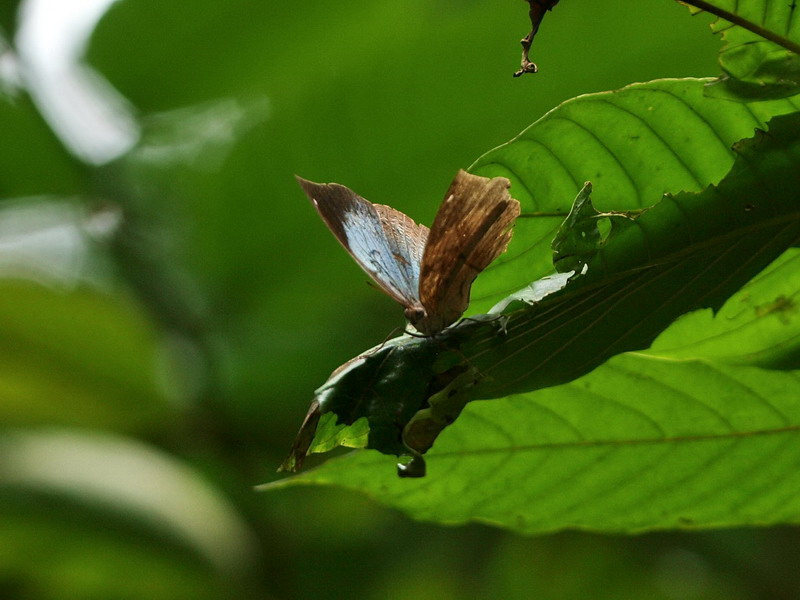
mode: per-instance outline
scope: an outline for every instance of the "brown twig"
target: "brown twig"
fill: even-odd
[[[532,42],[537,32],[546,12],[551,9],[557,4],[559,0],[526,0],[530,6],[529,14],[531,22],[531,30],[521,41],[522,48],[523,46],[521,65],[520,69],[513,74],[514,77],[518,77],[525,73],[536,73],[538,69],[537,65],[529,59],[529,53]]]

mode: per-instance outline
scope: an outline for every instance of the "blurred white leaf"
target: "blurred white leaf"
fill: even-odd
[[[116,0],[27,0],[20,5],[19,26],[15,41],[19,59],[20,72],[27,88],[42,114],[62,141],[76,156],[91,164],[103,164],[122,155],[135,145],[139,137],[139,128],[130,105],[104,78],[82,61],[93,30],[102,16]]]
[[[110,235],[119,224],[120,214],[112,209],[91,213],[78,203],[65,198],[36,197],[7,200],[0,207],[0,277],[29,279],[47,285],[58,284],[70,288],[80,281],[98,280],[98,273],[91,250],[92,240]]]
[[[68,496],[81,502],[96,503],[141,516],[168,530],[194,547],[214,565],[223,571],[239,571],[251,565],[258,551],[255,536],[237,513],[235,507],[189,467],[143,443],[110,435],[62,430],[40,430],[36,432],[13,431],[5,433],[0,440],[0,489],[19,487]]]

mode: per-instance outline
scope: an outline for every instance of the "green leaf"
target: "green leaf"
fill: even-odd
[[[166,384],[174,385],[173,381],[158,381],[157,372],[161,359],[160,340],[140,309],[126,298],[103,294],[87,289],[72,290],[70,294],[22,281],[4,280],[0,286],[0,417],[5,425],[64,424],[132,430],[161,423],[175,409],[168,403]]]
[[[58,590],[69,589],[71,598],[177,598],[188,592],[196,598],[221,598],[247,574],[258,552],[253,534],[229,500],[208,484],[199,473],[166,454],[143,443],[111,435],[61,429],[16,430],[5,430],[0,443],[0,507],[4,524],[0,531],[0,560],[5,578],[36,582],[37,597],[59,598]],[[146,577],[120,576],[131,569],[142,569]]]
[[[0,127],[5,143],[0,144],[0,199],[44,194],[65,195],[84,193],[90,188],[88,173],[64,148],[39,115],[28,97],[22,93],[11,99],[0,94]]]
[[[141,211],[157,223],[140,248],[145,251],[165,239],[157,264],[173,264],[196,288],[195,293],[209,308],[201,322],[219,336],[230,415],[247,436],[286,438],[313,388],[343,359],[377,343],[403,319],[390,302],[363,283],[363,277],[328,234],[294,182],[293,174],[345,183],[371,200],[389,204],[429,225],[452,174],[556,105],[575,95],[670,74],[716,73],[716,41],[700,22],[687,22],[683,8],[668,1],[645,3],[616,0],[633,27],[618,29],[617,9],[591,1],[576,13],[565,12],[541,32],[537,54],[544,71],[530,80],[511,78],[509,70],[519,58],[519,45],[508,33],[523,24],[525,2],[460,4],[456,9],[450,0],[366,4],[359,0],[317,4],[199,0],[187,12],[185,4],[141,0],[114,3],[94,34],[88,52],[89,64],[130,100],[146,126],[157,111],[181,121],[186,109],[232,104],[246,110],[267,99],[267,116],[223,152],[212,149],[212,161],[199,154],[187,168],[168,168],[160,174],[140,173],[113,198],[144,191]],[[209,129],[229,136],[229,119],[209,118],[206,123],[187,122],[190,141]],[[265,410],[264,392],[287,399],[279,413]],[[573,44],[576,31],[593,44]],[[604,49],[603,66],[596,64],[598,46]],[[415,174],[394,185],[398,173]],[[578,189],[570,189],[564,212]],[[631,60],[632,53],[648,57],[647,61]]]
[[[600,212],[638,210],[653,204],[665,193],[700,190],[719,181],[730,170],[735,156],[732,146],[737,141],[751,136],[755,128],[763,128],[772,116],[792,112],[800,108],[800,99],[792,98],[748,104],[735,103],[703,96],[704,85],[708,80],[661,80],[629,86],[613,92],[586,95],[567,101],[537,121],[512,140],[485,154],[472,166],[471,171],[484,176],[506,176],[512,181],[512,195],[522,203],[522,214],[515,226],[515,236],[507,252],[481,274],[473,287],[470,313],[485,312],[501,299],[552,272],[551,241],[583,182],[591,181],[594,187],[592,201]]]
[[[557,231],[552,243],[553,255],[553,263],[557,271],[561,273],[569,271],[578,272],[590,260],[607,240],[609,234],[617,233],[627,224],[632,222],[622,215],[607,213],[600,213],[594,209],[591,199],[592,184],[587,182],[580,191],[568,215]],[[608,219],[610,230],[602,231],[603,219]]]
[[[760,132],[751,140],[736,147],[740,155],[727,178],[698,194],[686,193],[669,195],[605,244],[587,264],[588,272],[526,311],[511,312],[505,325],[509,340],[491,344],[491,353],[485,347],[474,355],[462,345],[466,358],[487,377],[476,389],[477,397],[495,397],[552,384],[553,376],[568,378],[578,376],[616,353],[647,347],[677,316],[704,306],[718,310],[726,300],[750,279],[797,242],[800,229],[800,210],[793,196],[794,185],[800,187],[800,112],[772,119],[769,134]],[[487,345],[487,340],[475,341],[476,346]]]
[[[503,307],[503,314],[469,319],[431,339],[398,338],[351,362],[317,393],[321,413],[335,412],[339,423],[350,424],[365,416],[371,424],[368,447],[392,454],[427,452],[440,432],[455,420],[469,399],[497,398],[566,383],[584,374],[617,353],[644,348],[679,315],[704,306],[718,309],[731,294],[799,239],[800,213],[792,191],[800,184],[800,113],[775,118],[769,134],[761,134],[737,148],[741,154],[727,178],[699,194],[684,193],[666,198],[611,238],[608,243],[596,237],[593,256],[586,264],[587,270],[528,308]],[[295,446],[290,458],[294,467],[308,448]],[[575,215],[590,205],[584,192],[577,198]],[[569,220],[578,233],[586,231],[578,219]],[[305,425],[298,439],[309,440],[312,434]],[[419,412],[409,422],[406,415],[416,407]],[[566,228],[561,239],[574,237]]]
[[[0,43],[2,37],[11,38],[15,32],[17,21],[17,15],[18,7],[20,3],[19,0],[7,0],[0,4]]]
[[[711,0],[707,2],[693,2],[692,12],[698,12],[704,9],[720,17],[712,26],[713,31],[720,34],[725,42],[718,59],[724,75],[709,85],[707,92],[712,96],[742,101],[785,97],[800,93],[800,21],[797,17],[797,3],[780,0]]]
[[[605,532],[628,533],[667,528],[703,528],[800,522],[800,500],[795,492],[800,484],[800,379],[795,373],[771,372],[752,367],[729,367],[701,361],[671,361],[639,355],[622,355],[573,383],[489,402],[470,403],[456,426],[446,430],[428,456],[428,478],[421,480],[398,479],[391,474],[389,459],[376,453],[360,452],[328,461],[317,469],[269,485],[269,489],[301,484],[333,484],[359,490],[418,519],[454,524],[478,520],[526,533],[542,533],[565,528],[582,528]]]
[[[792,369],[800,368],[800,312],[797,307],[800,296],[800,250],[792,248],[743,287],[715,315],[712,310],[703,310],[684,315],[659,336],[647,353],[675,359],[705,358],[728,364],[753,365],[769,368]]]
[[[569,213],[558,229],[551,245],[553,252],[553,262],[557,272],[577,271],[595,254],[599,247],[602,238],[597,219],[602,214],[594,209],[591,200],[592,185],[587,181],[577,196]]]

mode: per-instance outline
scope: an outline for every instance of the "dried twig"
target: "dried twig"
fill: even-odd
[[[538,69],[537,65],[533,62],[529,60],[529,53],[532,42],[537,32],[546,12],[551,9],[557,4],[559,0],[526,0],[530,6],[529,14],[531,22],[531,31],[520,41],[523,48],[521,64],[521,68],[512,75],[518,77],[525,73],[536,73]]]

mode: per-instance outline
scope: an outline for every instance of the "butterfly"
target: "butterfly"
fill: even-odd
[[[460,318],[468,306],[471,286],[477,275],[505,250],[512,236],[511,228],[520,211],[519,202],[509,195],[510,181],[504,177],[487,178],[470,174],[462,170],[454,177],[430,229],[415,222],[403,213],[388,206],[371,203],[343,185],[334,183],[320,184],[296,177],[298,182],[336,238],[379,287],[403,306],[405,316],[411,325],[424,336],[433,336]]]

